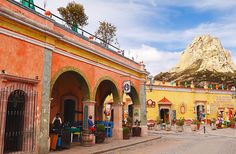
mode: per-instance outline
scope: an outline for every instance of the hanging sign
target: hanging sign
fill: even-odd
[[[124,93],[130,93],[131,89],[131,82],[128,80],[123,82],[123,87]]]

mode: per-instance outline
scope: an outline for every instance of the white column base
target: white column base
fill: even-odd
[[[122,140],[123,138],[123,128],[113,128],[113,139]]]
[[[146,125],[142,125],[141,128],[141,137],[149,136],[148,135],[148,127]]]

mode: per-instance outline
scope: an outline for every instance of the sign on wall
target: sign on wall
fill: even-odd
[[[130,93],[131,91],[131,82],[128,80],[123,82],[123,87],[124,93]]]

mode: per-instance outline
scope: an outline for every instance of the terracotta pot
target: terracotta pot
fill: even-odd
[[[156,131],[160,131],[161,129],[161,125],[159,124],[157,124],[155,128]]]
[[[85,146],[92,146],[93,144],[93,136],[95,136],[88,131],[82,131],[82,145]]]
[[[105,139],[106,136],[106,132],[97,132],[96,135],[96,143],[103,143]]]
[[[192,131],[196,131],[197,129],[197,125],[195,124],[191,124],[191,129]]]
[[[132,130],[132,136],[135,136],[140,137],[141,135],[141,127],[133,127]]]
[[[123,133],[123,139],[125,140],[130,139],[130,134],[127,134]]]
[[[176,129],[178,132],[183,132],[183,126],[178,126],[177,124]]]
[[[215,126],[217,125],[212,123],[211,126],[212,130],[216,130],[217,127]]]
[[[170,131],[171,129],[171,125],[170,124],[166,124],[166,131]]]
[[[200,124],[197,124],[197,130],[201,129],[200,128]]]

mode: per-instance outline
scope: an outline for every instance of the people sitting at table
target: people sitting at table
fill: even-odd
[[[96,127],[93,122],[92,119],[92,115],[90,115],[88,119],[88,128],[92,134],[93,133],[96,131]]]

